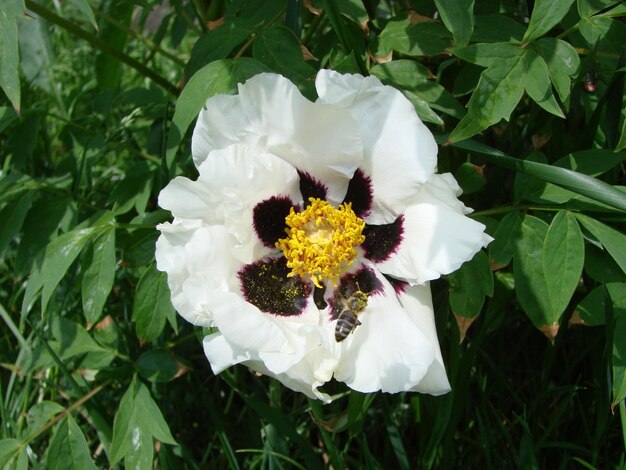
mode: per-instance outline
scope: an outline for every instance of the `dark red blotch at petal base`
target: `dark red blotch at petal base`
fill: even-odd
[[[357,169],[349,183],[347,192],[343,202],[346,203],[351,203],[352,210],[358,217],[363,218],[370,214],[373,200],[372,186],[370,178],[360,169]]]
[[[309,197],[317,198],[322,200],[326,200],[327,194],[327,187],[322,183],[306,172],[298,170],[298,174],[300,178],[299,187],[305,206],[309,205]]]
[[[333,319],[337,317],[343,308],[345,299],[347,299],[359,291],[363,292],[369,296],[377,295],[383,291],[383,284],[376,276],[374,272],[368,268],[364,267],[354,273],[349,273],[340,278],[339,284],[333,296],[330,300],[331,310]]]
[[[306,308],[308,299],[312,289],[310,283],[303,281],[299,276],[287,277],[291,270],[287,267],[285,257],[275,259],[265,259],[244,266],[238,273],[244,298],[264,312],[284,316],[293,316],[301,314]]]
[[[255,231],[259,238],[266,247],[274,248],[279,239],[285,237],[285,218],[289,215],[291,207],[294,205],[290,198],[286,196],[274,196],[256,204],[253,210],[253,223]]]
[[[399,216],[395,221],[389,224],[377,225],[366,225],[362,233],[366,237],[361,246],[365,252],[365,257],[374,262],[382,262],[389,258],[398,248],[403,239],[403,224],[404,220],[403,216]]]

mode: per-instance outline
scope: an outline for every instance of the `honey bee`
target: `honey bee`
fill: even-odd
[[[361,324],[357,316],[360,313],[366,308],[368,298],[367,294],[359,290],[358,290],[346,298],[341,298],[340,301],[342,308],[337,318],[337,322],[335,328],[335,338],[338,343],[342,341]]]

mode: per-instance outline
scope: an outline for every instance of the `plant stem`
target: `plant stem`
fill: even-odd
[[[94,47],[114,57],[123,63],[133,68],[156,83],[174,96],[178,96],[179,92],[178,88],[157,73],[140,62],[121,51],[116,49],[105,41],[81,28],[31,0],[25,0],[25,4],[27,8],[51,23],[59,26],[90,43]]]
[[[127,26],[109,15],[100,9],[94,8],[95,12],[104,19],[116,27],[126,32],[134,37],[145,45],[152,51],[162,55],[180,67],[184,67],[185,63],[171,52],[165,50],[158,45],[135,30]]]

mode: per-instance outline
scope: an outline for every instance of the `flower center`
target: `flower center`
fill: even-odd
[[[351,207],[351,203],[343,203],[337,209],[325,201],[317,198],[309,198],[310,204],[304,211],[298,213],[292,208],[285,220],[287,226],[286,231],[287,237],[279,240],[275,245],[283,250],[287,263],[287,267],[291,269],[289,277],[296,276],[309,277],[317,287],[321,287],[321,281],[326,278],[334,283],[343,272],[350,266],[357,256],[355,247],[361,244],[366,238],[361,234],[365,225],[363,220],[356,216]]]

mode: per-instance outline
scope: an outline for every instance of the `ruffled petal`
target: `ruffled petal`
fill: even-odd
[[[213,326],[213,317],[208,304],[209,292],[217,290],[227,291],[238,288],[236,274],[240,264],[229,251],[230,237],[223,226],[202,226],[199,221],[179,220],[169,223],[162,224],[156,227],[162,232],[157,242],[155,255],[158,269],[167,273],[172,302],[177,311],[188,321],[195,325]]]
[[[394,393],[411,390],[419,385],[428,372],[436,356],[436,351],[429,339],[398,301],[392,286],[381,275],[381,280],[385,286],[385,295],[370,296],[366,310],[359,315],[360,324],[340,345],[342,352],[341,360],[335,371],[335,378],[346,383],[352,389],[367,393],[379,390],[390,393]],[[429,305],[430,312],[432,316],[432,305]]]
[[[363,144],[363,163],[360,167],[371,180],[373,188],[373,208],[366,222],[377,224],[392,223],[406,206],[408,201],[418,190],[420,186],[434,173],[436,166],[437,146],[433,136],[416,114],[414,107],[398,90],[384,85],[375,77],[363,77],[359,75],[344,75],[328,70],[322,70],[317,74],[316,85],[320,102],[331,104],[346,108],[358,123]]]
[[[302,203],[299,191],[299,179],[296,169],[281,159],[269,154],[255,154],[247,146],[233,145],[224,149],[213,151],[210,158],[200,165],[199,170],[200,175],[197,181],[187,185],[197,188],[202,198],[210,201],[206,208],[212,215],[205,216],[203,220],[211,219],[212,223],[222,223],[233,238],[233,251],[243,263],[247,263],[266,255],[276,252],[276,248],[265,243],[254,229],[255,221],[257,225],[262,222],[254,219],[254,209],[261,202],[274,197],[281,197],[297,204]],[[184,207],[184,200],[177,203]]]
[[[449,186],[449,176],[433,175],[413,200],[403,215],[403,226],[402,241],[393,254],[387,259],[377,264],[377,268],[384,273],[408,282],[413,285],[423,283],[454,271],[473,257],[475,253],[490,242],[492,238],[484,233],[485,226],[465,216],[465,206],[452,202],[455,197],[454,188]]]
[[[215,211],[215,206],[221,204],[220,198],[220,194],[215,192],[209,183],[208,185],[202,180],[194,181],[184,177],[175,177],[160,193],[158,199],[158,203],[161,208],[171,211],[174,217],[181,219],[195,219],[201,221],[207,225],[223,223],[223,219],[217,211]]]
[[[434,359],[422,380],[410,390],[435,395],[440,395],[450,391],[450,386],[445,369],[436,331],[431,292],[429,283],[421,286],[415,286],[409,287],[398,295],[401,304],[405,309],[413,321],[429,341],[435,355]]]
[[[242,108],[249,122],[247,131],[257,136],[264,146],[266,152],[279,156],[300,170],[323,182],[328,188],[328,200],[337,203],[341,202],[347,190],[348,183],[354,172],[361,162],[363,150],[358,126],[348,111],[337,107],[309,101],[303,97],[295,85],[282,76],[273,74],[259,74],[238,87]]]
[[[299,321],[286,320],[262,312],[233,293],[212,292],[210,302],[215,322],[223,338],[211,337],[207,341],[213,345],[208,349],[205,341],[205,351],[216,373],[233,364],[243,362],[258,371],[260,367],[249,362],[260,362],[264,365],[262,371],[290,383],[295,380],[308,385],[308,391],[324,383],[330,379],[338,359],[334,339],[331,342],[332,326],[328,324],[321,326],[320,312],[312,305]]]
[[[253,370],[276,379],[292,390],[303,393],[312,398],[330,402],[330,396],[318,390],[318,387],[329,381],[337,361],[325,350],[313,351],[301,361],[283,373],[275,373],[269,370],[256,353],[245,350],[232,344],[220,333],[215,333],[204,338],[203,343],[204,351],[214,373],[218,374],[230,366],[242,363]]]
[[[200,112],[192,136],[191,150],[194,162],[197,168],[205,161],[211,151],[224,148],[234,144],[246,144],[251,148],[255,147],[254,137],[245,131],[248,126],[248,121],[242,109],[240,98],[235,95],[216,95],[207,99],[204,107]]]

